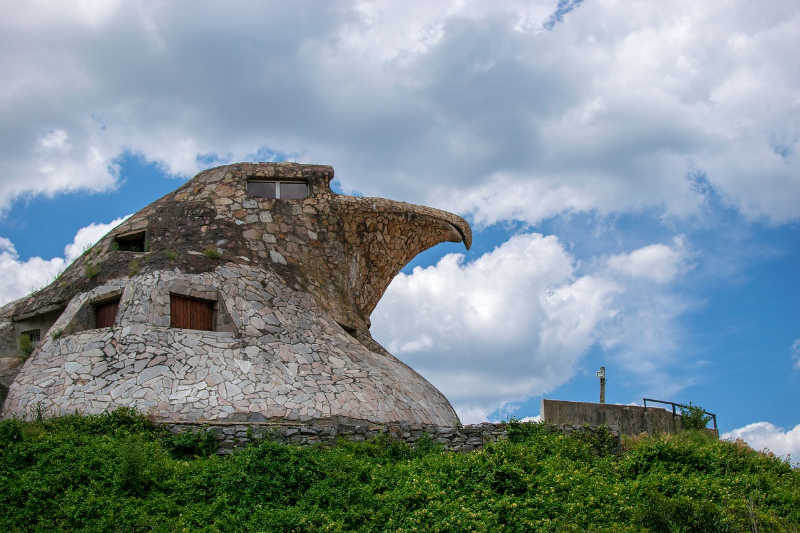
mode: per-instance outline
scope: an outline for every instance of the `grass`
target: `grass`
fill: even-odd
[[[129,277],[135,276],[135,275],[139,273],[140,269],[140,264],[138,260],[134,259],[129,262],[128,267],[128,273]]]
[[[416,449],[384,439],[363,443],[342,442],[332,447],[293,447],[262,440],[229,456],[213,455],[213,440],[204,433],[173,436],[132,411],[120,410],[110,414],[86,417],[74,416],[28,423],[11,420],[0,423],[0,531],[11,531],[449,531],[753,531],[799,531],[800,519],[800,473],[778,458],[753,451],[742,444],[716,441],[698,432],[626,440],[624,450],[612,452],[603,436],[557,435],[536,424],[513,424],[509,440],[469,453],[446,453],[429,440]]]
[[[91,279],[98,275],[100,271],[100,265],[90,262],[86,262],[84,266],[84,273],[88,279]]]
[[[203,254],[207,257],[213,259],[217,259],[221,258],[222,255],[219,250],[215,247],[210,245],[203,250]]]

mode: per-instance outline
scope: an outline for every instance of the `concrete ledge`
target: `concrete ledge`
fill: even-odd
[[[645,432],[652,435],[664,433],[675,434],[683,430],[681,416],[661,408],[630,405],[604,404],[597,403],[565,401],[542,399],[541,415],[546,423],[558,425],[566,424],[579,426],[583,425],[598,426],[604,425],[623,435],[637,435]],[[717,431],[710,429],[708,431],[718,437]]]

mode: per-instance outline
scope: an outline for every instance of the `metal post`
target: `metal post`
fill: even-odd
[[[606,375],[606,370],[604,366],[601,366],[600,370],[595,373],[600,379],[600,403],[605,403],[605,397]]]

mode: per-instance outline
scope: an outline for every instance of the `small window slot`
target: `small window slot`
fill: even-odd
[[[117,250],[135,252],[144,252],[146,248],[146,231],[124,235],[115,236],[114,241]]]
[[[295,199],[305,199],[308,195],[308,184],[304,182],[270,181],[253,180],[247,181],[247,193],[249,196],[272,199],[282,199],[286,200]]]

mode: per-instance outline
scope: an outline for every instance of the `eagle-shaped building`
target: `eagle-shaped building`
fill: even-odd
[[[54,415],[69,413],[97,413],[123,406],[133,407],[161,421],[182,422],[305,420],[339,416],[381,423],[397,422],[456,427],[459,419],[446,398],[426,380],[388,352],[371,337],[369,317],[393,277],[418,253],[445,240],[471,245],[471,229],[462,218],[443,211],[385,199],[343,196],[330,191],[333,167],[290,163],[241,163],[207,170],[127,219],[87,251],[46,288],[0,309],[0,353],[16,355],[21,337],[27,336],[35,347],[8,388],[2,415],[31,418],[35,409]]]

